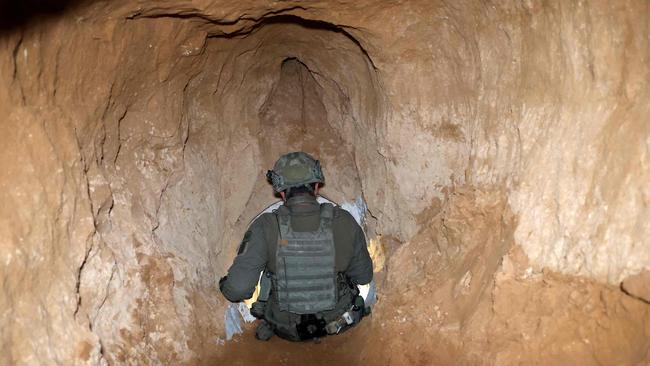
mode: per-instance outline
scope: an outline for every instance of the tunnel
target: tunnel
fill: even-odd
[[[0,6],[0,137],[0,365],[456,365],[650,365],[650,33],[650,4],[645,0],[577,1],[256,1],[104,1],[31,1]],[[275,338],[263,343],[254,338],[255,322],[247,322],[219,292],[218,283],[231,264],[251,220],[279,199],[264,176],[279,156],[292,151],[305,151],[320,159],[326,179],[321,196],[354,211],[364,230],[373,261],[376,298],[371,315],[349,331],[313,342],[294,343]],[[226,325],[234,320],[239,328],[234,334]]]

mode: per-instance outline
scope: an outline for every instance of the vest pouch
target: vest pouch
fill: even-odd
[[[250,311],[251,315],[258,319],[264,319],[265,312],[266,306],[266,302],[260,301],[256,301],[256,302],[252,304]]]
[[[353,311],[359,314],[359,320],[362,318],[371,314],[371,308],[365,306],[365,301],[362,296],[358,295],[354,298],[353,305]]]
[[[313,314],[306,314],[301,316],[300,323],[296,325],[297,332],[301,340],[307,340],[319,337],[323,337],[328,334],[326,330],[326,324],[324,319]]]

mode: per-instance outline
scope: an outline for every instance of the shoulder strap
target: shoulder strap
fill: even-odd
[[[320,216],[321,220],[320,225],[321,230],[329,230],[332,226],[332,222],[334,214],[334,206],[330,203],[322,203],[320,207]]]
[[[280,239],[286,238],[289,234],[291,230],[290,213],[289,209],[283,205],[278,208],[279,209],[274,210],[278,223]]]

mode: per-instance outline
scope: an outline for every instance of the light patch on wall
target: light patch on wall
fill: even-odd
[[[375,274],[383,270],[386,261],[385,252],[381,239],[383,238],[379,234],[378,236],[369,240],[368,246],[368,250],[371,258],[373,262],[373,270]]]

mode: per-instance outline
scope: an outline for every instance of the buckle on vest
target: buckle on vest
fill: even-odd
[[[353,324],[354,321],[350,313],[349,312],[345,312],[342,316],[345,321],[347,325],[349,325]]]

